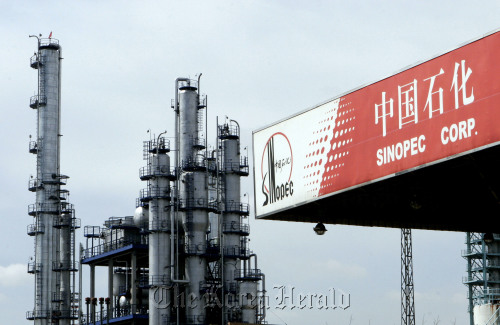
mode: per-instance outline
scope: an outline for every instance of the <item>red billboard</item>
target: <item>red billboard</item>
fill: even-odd
[[[500,139],[500,33],[496,32],[444,54],[277,123],[273,125],[254,132],[255,201],[257,218],[371,182],[394,176],[399,173],[442,161],[452,157],[498,144]],[[287,195],[286,185],[293,185],[293,195]],[[279,204],[268,204],[273,196]],[[283,194],[280,187],[283,182],[285,188]],[[286,166],[281,166],[282,162],[289,162]]]

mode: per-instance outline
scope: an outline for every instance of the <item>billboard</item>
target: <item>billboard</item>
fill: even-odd
[[[386,78],[335,98],[315,107],[253,132],[255,210],[257,218],[266,218],[278,212],[313,202],[365,185],[376,182],[473,152],[500,144],[500,56],[500,30],[479,39]]]

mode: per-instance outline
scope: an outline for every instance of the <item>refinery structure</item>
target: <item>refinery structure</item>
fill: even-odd
[[[137,176],[146,183],[136,202],[136,210],[133,216],[111,217],[101,225],[84,227],[84,242],[78,250],[75,244],[75,230],[80,227],[80,220],[75,218],[74,208],[68,201],[68,191],[62,188],[68,177],[60,173],[59,158],[60,149],[61,46],[56,39],[33,36],[38,39],[38,48],[31,60],[31,65],[38,73],[38,94],[31,98],[30,105],[38,114],[36,139],[30,142],[29,151],[37,156],[37,175],[29,181],[29,190],[36,193],[36,203],[29,205],[29,213],[35,220],[28,227],[28,234],[35,238],[35,256],[28,266],[28,272],[34,275],[34,307],[25,316],[37,325],[52,324],[193,324],[265,324],[265,278],[257,264],[257,256],[249,248],[249,204],[241,202],[240,178],[249,175],[248,158],[240,154],[240,127],[236,121],[226,119],[222,124],[217,123],[217,142],[214,150],[208,150],[207,133],[206,96],[199,94],[200,79],[178,78],[175,82],[175,98],[172,102],[175,118],[175,135],[172,142],[162,133],[152,136],[143,144],[143,157],[146,163]],[[96,268],[107,269],[107,297],[96,297]],[[82,268],[89,268],[89,297],[82,297]]]
[[[468,288],[468,293],[470,317],[470,324],[487,325],[495,325],[500,323],[500,234],[484,233],[467,233],[466,238],[466,248],[462,254],[467,261],[467,276],[464,277],[464,283]]]
[[[62,48],[55,39],[43,39],[36,37],[38,41],[37,52],[31,57],[30,64],[38,73],[38,94],[30,98],[30,107],[36,110],[37,116],[37,137],[29,143],[29,152],[36,155],[36,176],[29,179],[29,190],[36,193],[36,203],[28,205],[28,214],[33,217],[33,223],[28,226],[28,235],[33,236],[35,243],[35,252],[28,265],[28,272],[34,274],[34,307],[32,311],[27,312],[27,318],[35,321],[35,324],[48,324],[54,319],[58,319],[59,324],[71,324],[79,319],[79,297],[76,289],[77,279],[75,273],[78,269],[76,260],[75,241],[75,229],[79,228],[80,222],[75,216],[73,206],[68,201],[69,191],[61,187],[66,184],[68,177],[60,173],[60,122],[61,74],[60,63],[62,56]]]
[[[62,48],[57,39],[45,38],[35,35],[38,47],[29,64],[38,74],[37,94],[31,97],[30,106],[37,114],[36,137],[29,142],[29,152],[36,155],[36,175],[29,180],[29,190],[36,194],[35,203],[28,205],[28,214],[34,218],[26,230],[35,242],[34,254],[28,264],[28,272],[34,276],[33,307],[25,316],[37,325],[104,324],[195,325],[266,324],[266,295],[265,278],[249,245],[249,204],[242,202],[240,180],[250,174],[248,157],[241,155],[239,123],[229,119],[216,123],[215,143],[212,150],[208,143],[207,98],[200,93],[200,79],[176,78],[172,106],[175,119],[174,137],[166,137],[166,131],[150,137],[143,145],[144,166],[137,175],[145,184],[138,196],[134,216],[112,217],[100,224],[83,226],[83,243],[77,245],[75,233],[81,224],[69,199],[69,191],[64,188],[69,178],[60,171],[61,83]],[[480,70],[481,64],[473,61],[477,53],[489,54],[487,50],[475,50],[476,43],[456,51],[465,58],[458,63],[443,56],[428,64],[438,71],[456,71],[449,79],[456,91],[444,99],[455,100],[452,118],[460,117],[461,121],[451,120],[438,128],[430,118],[419,125],[422,136],[398,142],[415,148],[415,155],[429,155],[429,162],[441,162],[424,168],[410,161],[400,170],[392,170],[389,162],[376,182],[367,178],[354,184],[352,175],[361,175],[358,161],[373,162],[364,155],[373,151],[370,147],[360,150],[355,141],[366,145],[381,138],[387,140],[386,128],[393,127],[392,137],[398,141],[399,129],[385,111],[390,89],[403,89],[389,78],[369,92],[369,87],[362,88],[271,126],[254,132],[254,176],[256,218],[319,223],[325,230],[323,223],[459,231],[466,233],[466,249],[461,252],[468,264],[464,283],[467,287],[471,325],[500,325],[500,235],[486,225],[455,220],[454,214],[444,210],[448,201],[461,202],[450,207],[469,212],[498,208],[496,184],[500,137],[483,121],[491,119],[481,111],[480,96],[491,101],[499,92],[494,83],[483,93],[476,92],[476,100],[465,91],[478,87],[474,78],[466,85],[472,71],[477,75],[495,72],[491,69]],[[431,152],[431,131],[441,129],[441,141],[444,148],[443,133],[452,138],[453,124],[463,137],[464,151],[444,153],[444,149]],[[356,105],[370,100],[370,94],[382,95],[374,99],[375,119],[364,119]],[[106,274],[106,296],[97,296],[96,273]],[[455,192],[441,201],[435,200],[443,183]],[[412,280],[402,291],[411,292],[412,320],[401,324],[415,324]],[[470,191],[465,193],[461,179],[455,180],[455,174],[467,174]],[[498,47],[500,34],[496,32],[483,40]],[[484,135],[488,142],[467,144],[468,139]],[[335,206],[337,215],[322,215],[328,206]],[[287,173],[280,175],[274,173],[278,162]],[[485,192],[483,177],[489,177],[493,180]],[[400,73],[414,78],[415,92],[417,81],[409,69]],[[295,122],[300,133],[287,132]],[[480,178],[472,168],[481,164]],[[307,150],[294,147],[296,143],[307,145]],[[370,132],[374,134],[363,141],[359,138]],[[86,297],[82,295],[84,282],[88,287]],[[442,96],[441,89],[427,94]],[[383,170],[374,166],[367,174]],[[411,260],[411,251],[401,256]],[[83,281],[83,269],[90,275]],[[432,77],[432,84],[443,72]],[[378,122],[383,118],[383,132]],[[408,127],[417,127],[417,120]],[[436,87],[450,87],[438,83]]]

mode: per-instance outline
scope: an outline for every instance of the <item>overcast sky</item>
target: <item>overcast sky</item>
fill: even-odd
[[[147,132],[174,134],[171,100],[174,96],[174,82],[177,77],[195,77],[202,72],[201,92],[208,95],[209,140],[215,138],[215,119],[227,117],[239,121],[242,128],[242,145],[251,148],[252,131],[367,83],[378,80],[418,61],[425,60],[499,28],[500,1],[299,1],[295,0],[113,1],[75,1],[61,6],[62,1],[0,1],[0,29],[3,39],[0,55],[1,118],[0,139],[2,154],[0,165],[1,195],[0,306],[1,324],[27,324],[25,313],[33,308],[33,277],[26,273],[28,260],[34,253],[34,239],[26,235],[26,227],[34,221],[27,213],[27,206],[35,201],[35,195],[27,190],[29,177],[35,174],[35,156],[28,153],[29,135],[36,135],[36,113],[28,105],[37,88],[37,72],[29,67],[29,60],[36,49],[36,40],[27,36],[40,33],[58,39],[63,48],[62,99],[62,173],[70,176],[68,188],[82,225],[101,225],[108,217],[133,215],[139,190],[147,185],[139,181],[138,170],[146,163],[142,159],[142,142],[150,138]],[[400,229],[327,225],[326,236],[315,236],[311,224],[255,220],[251,215],[251,247],[258,255],[259,268],[263,270],[271,303],[267,320],[273,324],[400,324]],[[417,324],[468,324],[466,288],[461,282],[467,266],[460,253],[465,247],[465,233],[413,231],[415,297]],[[328,294],[330,289],[350,295],[350,308],[333,310],[276,308],[281,286],[295,287],[295,293]],[[248,176],[241,192],[253,197],[252,181]],[[77,233],[77,242],[84,242],[83,227]],[[84,268],[84,277],[88,277],[88,269]],[[97,294],[107,294],[105,288]]]

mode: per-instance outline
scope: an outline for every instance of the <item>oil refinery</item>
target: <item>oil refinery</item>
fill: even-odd
[[[38,114],[37,138],[30,142],[30,152],[37,156],[37,177],[30,180],[29,190],[36,193],[36,203],[29,206],[29,215],[33,216],[33,224],[28,226],[28,234],[35,239],[35,258],[28,266],[28,272],[34,274],[35,292],[33,310],[27,312],[27,318],[37,324],[238,324],[265,324],[265,274],[258,268],[257,257],[249,248],[249,205],[241,201],[240,178],[249,175],[248,158],[240,154],[240,127],[237,121],[227,119],[217,126],[217,148],[208,152],[206,113],[206,96],[199,94],[200,79],[178,78],[175,82],[175,98],[172,102],[175,118],[175,135],[173,143],[161,133],[144,142],[143,157],[146,163],[139,171],[139,178],[147,184],[140,192],[134,216],[111,217],[101,225],[84,227],[85,244],[77,250],[74,231],[80,227],[80,220],[75,217],[75,209],[68,201],[68,191],[62,188],[69,177],[60,173],[60,126],[61,68],[62,48],[57,39],[35,37],[38,41],[38,48],[31,60],[31,67],[38,72],[38,93],[31,98],[30,105]],[[95,297],[96,267],[107,269],[108,279],[107,297]],[[90,297],[82,297],[82,267],[89,267]]]
[[[178,78],[173,81],[172,118],[175,122],[174,136],[166,137],[167,131],[150,132],[142,147],[143,166],[137,173],[143,183],[132,216],[110,217],[98,225],[82,225],[69,199],[68,176],[61,172],[61,71],[62,47],[57,39],[31,35],[37,40],[37,48],[29,63],[37,74],[37,90],[29,105],[37,115],[36,137],[29,142],[29,152],[36,156],[36,175],[29,180],[28,190],[35,193],[35,203],[29,204],[28,215],[34,218],[26,231],[34,240],[34,253],[26,270],[33,275],[33,307],[25,316],[36,325],[58,324],[62,325],[145,324],[153,325],[268,324],[265,312],[269,310],[265,273],[259,268],[257,254],[250,249],[249,203],[242,203],[241,179],[250,175],[249,159],[240,151],[241,129],[238,122],[227,118],[216,122],[214,144],[208,142],[207,96],[200,92],[200,79]],[[497,194],[500,133],[489,124],[490,115],[484,113],[482,100],[491,101],[500,93],[498,83],[480,83],[479,78],[498,71],[484,63],[497,58],[492,54],[483,59],[475,54],[488,52],[480,47],[499,48],[500,32],[496,31],[458,49],[449,56],[443,55],[398,73],[397,78],[414,81],[402,86],[395,76],[348,93],[301,113],[254,132],[254,183],[256,219],[264,219],[318,223],[314,230],[320,236],[327,231],[323,223],[407,229],[402,258],[406,264],[404,279],[411,278],[401,289],[410,307],[402,317],[402,324],[415,325],[411,228],[465,232],[466,248],[462,252],[467,268],[463,282],[468,290],[468,305],[471,325],[500,325],[500,235],[484,224],[455,220],[457,213],[481,210],[499,212]],[[417,81],[430,87],[418,100],[429,103],[428,119],[417,118]],[[395,117],[391,95],[399,101],[399,121]],[[98,274],[105,274],[106,288],[98,287]],[[75,235],[81,227],[83,231],[81,244]],[[463,175],[468,186],[462,186],[463,179],[455,179],[457,174]],[[484,186],[484,178],[491,180],[491,184]],[[432,99],[441,103],[432,108]],[[359,110],[368,101],[369,109]],[[443,98],[453,104],[445,107]],[[443,96],[444,88],[453,90]],[[97,296],[104,289],[107,296]]]

